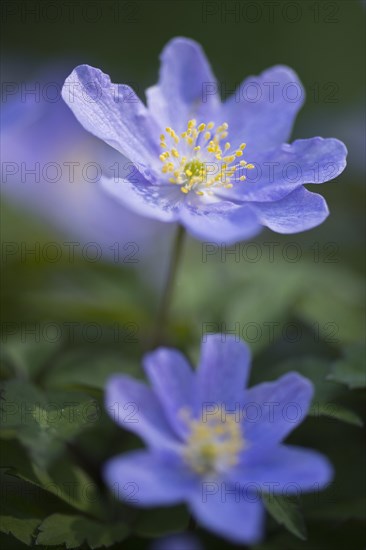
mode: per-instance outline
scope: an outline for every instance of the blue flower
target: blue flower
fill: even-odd
[[[306,416],[313,394],[312,384],[297,373],[288,373],[275,382],[264,383],[245,390],[249,374],[250,355],[246,345],[226,335],[209,335],[203,345],[200,364],[195,374],[180,351],[162,348],[144,356],[144,368],[153,388],[126,376],[117,374],[108,381],[106,392],[106,405],[109,412],[120,425],[140,436],[148,446],[148,450],[138,450],[112,459],[105,465],[105,480],[118,497],[139,506],[169,506],[183,501],[187,503],[191,512],[203,526],[233,541],[253,543],[260,539],[263,529],[264,508],[260,497],[262,493],[286,495],[321,489],[329,483],[332,477],[332,468],[326,458],[315,451],[283,444],[283,440]]]
[[[131,164],[113,149],[89,134],[80,126],[60,96],[61,88],[67,72],[62,62],[51,70],[45,69],[29,82],[15,83],[13,75],[10,82],[17,92],[5,97],[2,109],[3,121],[0,134],[1,144],[2,173],[1,192],[12,202],[20,204],[42,216],[67,236],[79,238],[82,245],[86,243],[96,244],[102,252],[102,258],[119,263],[138,247],[135,257],[141,262],[152,256],[152,243],[163,239],[166,246],[169,242],[165,224],[137,215],[129,209],[123,208],[102,190],[98,182],[100,166],[104,165],[131,172]],[[36,90],[32,93],[24,94],[24,90]],[[156,246],[153,254],[156,261]],[[130,249],[126,243],[131,243]]]
[[[147,108],[128,85],[112,84],[109,77],[99,70],[87,65],[78,66],[66,80],[63,91],[63,97],[85,128],[114,147],[134,163],[136,170],[127,178],[104,178],[104,187],[120,202],[140,214],[166,222],[180,222],[195,238],[228,244],[252,237],[265,226],[279,233],[294,233],[309,229],[323,222],[329,212],[323,197],[305,190],[303,184],[325,182],[339,175],[346,166],[346,148],[339,140],[318,137],[287,143],[295,117],[303,102],[304,91],[295,73],[286,66],[276,66],[267,70],[258,77],[249,77],[229,99],[221,103],[218,92],[219,87],[200,46],[190,39],[175,38],[163,49],[159,83],[146,91]]]
[[[183,533],[181,534],[170,535],[161,538],[153,542],[149,548],[149,550],[203,550],[203,548],[199,541],[193,534],[189,533]]]

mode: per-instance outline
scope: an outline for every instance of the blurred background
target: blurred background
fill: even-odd
[[[288,65],[296,71],[306,90],[307,100],[297,119],[291,139],[319,136],[343,140],[349,150],[348,165],[342,176],[315,189],[327,199],[331,215],[321,226],[300,235],[282,236],[266,230],[250,243],[238,243],[233,252],[216,248],[208,254],[204,244],[187,239],[166,341],[182,349],[196,363],[203,332],[232,331],[249,342],[254,354],[253,382],[274,378],[289,368],[303,372],[317,384],[319,402],[324,404],[330,397],[359,416],[362,412],[362,390],[347,391],[347,376],[327,385],[323,380],[341,367],[347,357],[357,369],[361,359],[364,334],[364,305],[365,69],[364,3],[359,0],[335,1],[193,1],[110,0],[66,2],[19,0],[2,2],[2,117],[1,140],[2,164],[1,207],[2,258],[1,277],[3,380],[28,381],[44,391],[86,390],[102,403],[104,381],[110,373],[118,371],[140,373],[140,360],[151,336],[174,227],[137,217],[112,201],[98,188],[98,166],[119,163],[128,171],[128,163],[80,127],[59,96],[62,83],[76,65],[86,63],[102,69],[114,82],[130,84],[144,101],[144,90],[157,81],[160,51],[172,36],[187,36],[201,43],[211,63],[224,99],[247,75],[258,74],[275,63]],[[267,539],[261,548],[343,548],[345,544],[360,550],[363,525],[361,433],[356,421],[339,423],[318,418],[308,420],[297,436],[302,443],[325,451],[339,467],[336,487],[329,499],[304,504],[310,536],[305,543],[270,522]],[[98,468],[105,458],[136,443],[104,417],[77,440]],[[149,548],[150,538],[185,528],[187,519],[181,509],[172,514],[160,513],[138,520],[131,547]],[[12,442],[5,460],[16,460],[23,477],[28,454],[37,462],[31,445],[21,440]],[[51,504],[42,492],[37,517],[45,518],[42,501],[56,513],[83,508],[53,495]],[[207,548],[220,548],[220,541],[198,530],[200,541]],[[21,548],[26,539],[8,535],[7,547]],[[344,458],[344,448],[355,458],[351,465]],[[22,463],[20,448],[27,451]]]

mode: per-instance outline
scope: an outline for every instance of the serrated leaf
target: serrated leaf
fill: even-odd
[[[362,344],[356,344],[345,348],[344,357],[343,358],[335,362],[330,373],[327,378],[329,380],[345,384],[351,389],[364,388],[366,387],[365,356],[365,346]]]
[[[91,549],[111,546],[116,542],[123,540],[128,534],[128,529],[123,523],[113,524],[103,524],[79,515],[71,515],[53,514],[44,520],[39,528],[39,533],[37,537],[37,544],[51,545],[65,544],[66,548],[76,548],[81,546],[86,542]]]
[[[341,421],[357,426],[362,427],[363,423],[362,419],[353,411],[344,407],[344,406],[334,403],[320,403],[314,402],[309,411],[309,416],[322,416],[327,417],[333,420],[337,420]]]
[[[26,544],[30,546],[33,540],[33,534],[41,522],[41,519],[31,518],[18,518],[10,516],[0,516],[0,530],[4,533],[13,535],[17,539]]]
[[[69,455],[50,464],[47,470],[39,467],[32,463],[26,456],[26,452],[16,440],[8,440],[3,442],[1,456],[1,467],[5,470],[4,486],[10,483],[10,488],[16,483],[22,484],[26,487],[28,483],[35,487],[24,490],[27,495],[35,494],[37,499],[42,492],[42,498],[45,502],[49,492],[50,500],[56,503],[55,510],[68,511],[74,509],[78,512],[83,512],[104,520],[106,512],[105,507],[105,499],[99,494],[96,482],[92,480],[86,472],[71,462]],[[6,508],[7,514],[19,511],[19,501],[14,508]],[[45,507],[45,513],[40,515],[41,519],[50,514],[50,507]],[[34,507],[35,503],[31,500],[30,504]],[[29,514],[28,507],[26,513]]]
[[[267,510],[276,521],[287,528],[290,532],[302,540],[306,540],[307,536],[306,527],[303,516],[298,503],[295,499],[277,495],[263,495],[263,500]]]
[[[64,392],[56,391],[45,394],[30,383],[17,380],[13,380],[3,384],[3,399],[1,404],[2,436],[17,438],[29,451],[33,459],[41,468],[46,466],[56,458],[62,451],[66,442],[71,440],[84,429],[92,425],[99,413],[99,407],[94,400],[87,395],[75,392]]]

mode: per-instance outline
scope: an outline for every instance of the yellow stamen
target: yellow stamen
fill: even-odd
[[[227,470],[235,466],[239,460],[239,454],[245,447],[245,442],[242,431],[241,423],[237,421],[236,415],[227,413],[223,414],[219,412],[208,414],[206,419],[191,419],[189,411],[183,408],[181,415],[187,424],[190,430],[183,456],[186,462],[192,470],[201,475],[219,473]]]
[[[238,168],[253,169],[254,165],[241,160],[235,164],[234,162],[243,155],[246,144],[242,143],[235,151],[225,157],[231,146],[229,140],[222,144],[228,135],[229,124],[225,122],[215,128],[214,122],[202,123],[197,124],[196,119],[190,119],[185,130],[178,136],[174,129],[167,127],[166,132],[170,140],[169,144],[165,134],[160,134],[160,147],[166,150],[159,157],[163,164],[161,173],[170,175],[169,182],[179,185],[182,192],[186,194],[192,190],[199,196],[206,194],[211,194],[218,188],[230,189],[233,185],[230,180]],[[244,181],[246,176],[240,176],[239,180]]]

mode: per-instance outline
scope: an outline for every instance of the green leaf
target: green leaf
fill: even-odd
[[[0,516],[0,529],[2,533],[8,534],[12,534],[16,538],[22,542],[30,546],[33,540],[33,534],[41,521],[40,519],[32,518],[18,518],[10,516]]]
[[[33,337],[35,341],[31,341],[31,337],[26,338],[26,335],[19,332],[15,335],[9,336],[5,334],[3,336],[5,340],[1,350],[1,358],[2,366],[9,365],[12,369],[15,375],[19,378],[29,378],[33,376],[50,361],[53,356],[60,350],[60,342],[49,342],[42,340],[42,342],[37,342],[37,338],[41,337],[37,333],[37,325],[35,329],[36,333]]]
[[[346,408],[336,403],[320,403],[314,402],[311,407],[309,411],[309,415],[317,417],[318,416],[324,416],[334,420],[339,420],[344,422],[350,424],[361,427],[363,426],[363,422],[361,418],[353,411]]]
[[[65,544],[67,548],[76,548],[81,546],[86,542],[91,549],[111,546],[116,542],[121,541],[128,536],[128,529],[123,523],[113,524],[103,524],[89,519],[79,515],[71,515],[53,514],[44,520],[39,528],[40,533],[37,538],[37,544],[51,545]]]
[[[140,364],[134,359],[122,356],[120,352],[101,350],[93,355],[87,353],[82,349],[75,349],[69,351],[61,356],[57,364],[44,375],[43,380],[43,384],[48,388],[53,388],[68,387],[74,385],[88,388],[92,388],[104,391],[106,381],[109,376],[118,373],[130,374],[135,377],[140,377],[142,373]]]
[[[334,363],[331,373],[328,375],[327,379],[347,385],[351,389],[362,388],[366,388],[365,357],[365,349],[364,344],[359,343],[347,347],[344,351],[344,357]]]
[[[298,503],[295,499],[276,495],[263,495],[263,501],[268,511],[271,515],[279,524],[284,525],[292,534],[305,541],[307,537],[306,527],[303,516]]]
[[[46,287],[40,288],[26,296],[28,306],[34,308],[45,316],[51,313],[53,321],[65,322],[65,320],[73,319],[77,323],[98,322],[102,324],[118,323],[121,329],[132,323],[136,323],[141,330],[149,320],[152,301],[149,288],[143,285],[133,271],[112,265],[95,264],[93,270],[89,269],[82,265],[72,264],[60,266],[58,275],[68,280],[68,285],[61,286],[50,281]]]
[[[173,506],[175,507],[163,508],[156,508],[145,511],[141,511],[137,520],[132,527],[133,532],[139,536],[148,537],[159,537],[168,534],[183,531],[188,528],[189,519],[189,515],[185,506]]]
[[[50,492],[50,498],[54,504],[54,511],[70,511],[74,509],[104,520],[106,516],[105,499],[99,494],[96,482],[92,480],[86,472],[70,461],[70,456],[59,459],[48,466],[47,470],[32,463],[26,456],[25,451],[16,440],[2,441],[1,467],[5,470],[7,477],[5,478],[10,487],[16,483],[32,484],[32,488],[27,490],[27,495],[35,491],[36,497],[42,492],[44,501]],[[41,520],[50,513],[49,505],[41,516]],[[14,509],[7,509],[7,512],[19,511],[19,502]]]
[[[40,488],[34,485],[7,473],[2,470],[0,473],[2,498],[1,503],[1,508],[0,531],[6,534],[11,534],[10,543],[13,537],[27,545],[31,545],[34,541],[36,533],[36,529],[52,510],[57,510],[63,512],[69,511],[69,508],[52,495]],[[4,548],[9,547],[6,544]]]
[[[297,372],[310,380],[314,385],[314,402],[333,402],[341,392],[340,386],[327,379],[330,369],[330,361],[321,357],[308,355],[301,357],[296,357],[292,358],[272,364],[269,369],[266,362],[262,368],[253,369],[251,377],[251,384],[254,385],[266,381],[276,380],[283,375],[291,371]]]
[[[303,269],[304,277],[295,311],[298,315],[310,324],[324,341],[332,345],[347,342],[352,343],[362,338],[365,331],[365,321],[361,297],[363,293],[363,281],[361,277],[347,268],[333,263],[310,263],[305,265],[297,264],[298,268]]]
[[[74,392],[64,392],[56,391],[45,394],[30,383],[13,380],[3,384],[3,401],[2,405],[3,437],[17,438],[29,451],[33,459],[39,467],[44,468],[57,457],[63,451],[65,443],[71,440],[83,430],[93,425],[99,413],[99,407],[93,399],[85,394]]]

